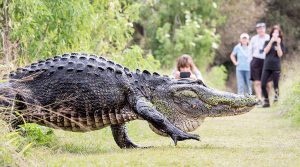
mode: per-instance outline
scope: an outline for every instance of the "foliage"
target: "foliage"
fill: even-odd
[[[199,65],[202,70],[206,68],[209,63],[214,59],[214,51],[218,46],[219,37],[216,33],[215,27],[223,21],[217,9],[217,2],[209,0],[200,1],[196,0],[180,0],[168,1],[164,0],[162,1],[150,1],[145,5],[143,6],[141,15],[142,19],[140,21],[145,30],[146,42],[146,48],[152,50],[155,57],[159,59],[164,66],[169,67],[173,64],[174,59],[175,59],[182,54],[189,54],[194,57],[197,65]]]
[[[36,124],[31,124],[25,123],[27,124],[21,125],[20,133],[25,137],[28,143],[32,143],[36,145],[43,146],[50,146],[57,140],[54,134],[54,130],[46,127],[40,126]]]
[[[133,26],[133,22],[139,18],[139,13],[140,3],[128,3],[124,0],[113,1],[105,0],[96,0],[92,1],[86,0],[57,1],[35,0],[26,1],[16,0],[10,3],[9,8],[11,19],[12,32],[11,33],[11,39],[20,43],[20,54],[18,60],[20,64],[28,63],[37,59],[41,59],[66,52],[76,51],[94,53],[111,57],[122,54],[132,39],[132,35],[134,31]],[[147,62],[149,65],[153,62]]]
[[[300,6],[300,1],[298,0],[289,0],[285,1],[277,0],[273,0],[268,2],[268,10],[265,17],[266,21],[271,25],[280,24],[282,29],[283,29],[284,35],[284,41],[289,50],[299,50],[300,28],[298,25],[300,24],[300,12],[299,14]],[[295,57],[298,55],[290,55]]]
[[[276,103],[274,110],[278,111],[278,109],[281,113],[283,115],[291,121],[292,125],[299,126],[300,126],[300,83],[299,66],[300,58],[296,58],[292,61],[283,61],[282,66],[282,72],[280,73],[283,73],[282,77],[280,80],[280,86],[279,88],[280,92],[279,101],[277,105]]]
[[[25,139],[16,132],[9,132],[7,125],[3,123],[0,119],[0,166],[24,166],[28,165],[28,161],[24,159],[24,155],[28,150],[31,146],[31,144],[25,141]]]
[[[216,66],[212,67],[210,71],[204,75],[204,79],[207,84],[212,87],[216,89],[223,90],[225,90],[226,81],[227,77],[227,71],[225,67],[226,66],[220,65],[222,66]]]
[[[116,57],[115,56],[115,60],[121,64],[127,64],[127,67],[132,70],[134,70],[137,68],[141,69],[145,69],[153,71],[159,69],[160,63],[157,59],[156,61],[152,55],[149,55],[151,54],[145,56],[145,58],[142,56],[143,52],[143,50],[139,47],[135,45],[125,50],[122,56]]]
[[[284,99],[284,101],[283,103],[289,110],[286,114],[287,117],[291,118],[292,122],[292,124],[297,125],[295,126],[300,126],[300,80],[292,86],[292,90],[288,97],[289,98]]]

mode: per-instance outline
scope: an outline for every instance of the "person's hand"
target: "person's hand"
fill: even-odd
[[[175,73],[175,79],[180,79],[180,73],[181,72],[177,71]]]
[[[281,38],[277,38],[276,42],[278,43],[276,44],[280,44],[281,42]]]
[[[194,80],[197,80],[197,78],[195,74],[191,74],[190,78]]]
[[[234,65],[236,66],[240,63],[237,62],[235,62]]]
[[[273,36],[270,41],[272,43],[277,41],[278,37],[275,37]]]

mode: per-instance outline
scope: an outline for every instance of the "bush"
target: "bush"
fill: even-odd
[[[127,67],[132,70],[134,70],[137,68],[142,69],[140,70],[146,69],[150,71],[154,71],[158,70],[160,66],[160,62],[157,60],[155,60],[153,56],[149,54],[143,57],[143,50],[139,47],[135,45],[130,48],[125,50],[123,55],[121,56],[113,56],[114,60]]]
[[[298,82],[294,84],[291,90],[291,94],[289,94],[288,98],[284,99],[283,103],[281,104],[283,105],[289,109],[289,110],[286,114],[287,117],[291,118],[292,124],[297,125],[295,126],[300,126],[300,79]]]
[[[292,125],[300,126],[300,81],[299,68],[299,64],[300,60],[299,59],[295,59],[291,62],[292,61],[285,61],[282,65],[283,69],[281,75],[283,76],[280,81],[280,96],[279,101],[275,108],[273,109],[276,111],[280,111],[282,115],[291,120]]]
[[[222,66],[214,66],[208,73],[204,74],[204,79],[208,86],[212,87],[213,88],[221,90],[225,90],[226,87],[225,82],[226,84],[227,75],[227,71],[225,67],[226,66],[220,65]]]
[[[19,126],[21,127],[19,131],[25,138],[28,143],[33,143],[34,145],[43,146],[51,146],[57,139],[54,134],[54,130],[46,127],[40,126],[36,124],[30,124],[26,123],[26,124]]]
[[[217,9],[218,1],[202,0],[204,1],[194,0],[174,0],[172,1],[150,1],[141,7],[141,18],[139,22],[142,26],[144,30],[145,44],[143,47],[152,51],[155,58],[159,59],[164,68],[170,68],[176,58],[183,54],[189,54],[194,58],[195,62],[201,70],[206,69],[209,64],[213,61],[215,49],[218,47],[219,37],[216,33],[216,26],[225,21]]]

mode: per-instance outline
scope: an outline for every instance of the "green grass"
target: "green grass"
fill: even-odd
[[[43,147],[32,148],[28,159],[37,159],[38,166],[138,166],[297,166],[300,162],[300,130],[287,126],[287,122],[279,116],[277,112],[272,112],[267,109],[255,109],[254,111],[240,116],[217,118],[209,118],[204,123],[195,133],[201,134],[201,142],[195,141],[187,141],[181,142],[175,147],[171,139],[159,136],[152,132],[145,121],[136,121],[129,124],[129,134],[133,141],[144,146],[154,146],[153,148],[128,150],[122,150],[117,147],[110,133],[110,129],[108,128],[98,131],[86,133],[75,133],[55,130],[58,141],[56,146],[51,148]]]
[[[300,71],[300,66],[299,68],[300,59],[299,59],[292,62],[285,62],[283,65],[284,68],[282,72],[283,76],[281,79],[280,90],[280,99],[279,103],[274,106],[273,111],[279,111],[284,117],[288,119],[293,126],[300,127]]]

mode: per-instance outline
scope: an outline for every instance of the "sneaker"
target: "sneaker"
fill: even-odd
[[[263,103],[262,100],[257,100],[256,107],[262,107]]]
[[[279,96],[279,90],[277,89],[276,88],[274,97],[273,101],[274,103],[278,102]]]
[[[264,108],[270,107],[269,99],[264,99],[264,104],[261,106]]]
[[[278,101],[278,96],[275,95],[273,101],[273,103],[277,103]]]

